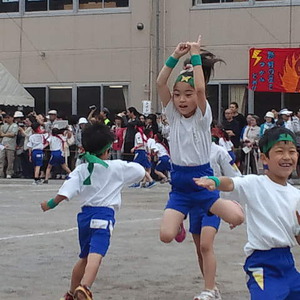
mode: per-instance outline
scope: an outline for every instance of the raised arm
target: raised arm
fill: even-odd
[[[199,186],[203,187],[211,191],[218,189],[218,190],[226,192],[230,192],[233,191],[234,187],[234,184],[232,179],[228,177],[223,177],[207,176],[209,177],[194,178],[195,183]]]
[[[202,63],[200,54],[201,40],[201,35],[199,35],[197,42],[194,42],[188,43],[190,47],[191,60],[191,64],[193,65],[194,87],[197,94],[198,102],[198,106],[202,112],[202,114],[204,114],[206,110],[206,84],[202,67]]]
[[[157,79],[157,90],[160,98],[164,107],[166,107],[169,102],[171,98],[171,93],[169,88],[167,84],[168,80],[173,69],[176,65],[180,58],[181,57],[189,52],[190,48],[190,46],[186,43],[179,43],[172,54],[167,60],[160,72]]]

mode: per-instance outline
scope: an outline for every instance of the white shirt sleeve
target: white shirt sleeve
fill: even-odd
[[[66,180],[63,184],[59,190],[57,194],[60,195],[67,197],[69,199],[71,199],[80,193],[82,185],[83,185],[83,180],[82,176],[80,176],[79,168],[81,168],[81,165],[80,165],[73,171],[68,175],[69,179]],[[85,168],[87,167],[85,166],[84,166]]]
[[[134,162],[128,162],[130,163],[124,162],[123,169],[124,167],[124,180],[125,184],[129,185],[134,183],[139,182],[144,178],[146,170],[139,164]]]

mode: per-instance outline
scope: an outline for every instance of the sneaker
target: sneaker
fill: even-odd
[[[214,288],[215,294],[215,299],[218,300],[222,300],[220,292],[218,288],[216,287]]]
[[[11,179],[13,177],[11,175],[7,175],[6,177],[7,179]]]
[[[62,298],[59,299],[61,300],[74,300],[73,294],[71,292],[67,292]]]
[[[129,186],[127,187],[132,188],[140,188],[140,183],[135,183]]]
[[[45,184],[48,184],[48,180],[43,180],[44,185]]]
[[[38,183],[39,185],[38,180],[34,180],[32,183],[32,185],[38,185]]]
[[[183,242],[186,237],[186,230],[185,230],[183,222],[180,224],[180,228],[178,233],[175,238],[175,240],[179,243]]]
[[[149,184],[145,187],[150,188],[156,185],[157,184],[156,181],[151,181],[153,182],[149,182]]]
[[[83,286],[81,285],[77,287],[74,292],[74,299],[78,299],[78,295],[80,295],[84,297],[85,297],[86,300],[93,300],[93,298],[91,290],[86,286]]]
[[[215,290],[205,290],[203,291],[199,294],[200,295],[194,297],[194,300],[213,300],[217,299],[215,295]]]

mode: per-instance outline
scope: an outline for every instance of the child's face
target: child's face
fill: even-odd
[[[197,95],[194,88],[189,85],[188,83],[184,82],[177,82],[174,87],[173,92],[173,101],[176,108],[180,114],[187,118],[191,116],[195,113],[197,106]]]
[[[269,158],[264,154],[262,154],[262,158],[264,163],[268,165],[268,174],[272,180],[276,182],[281,184],[285,184],[287,180],[290,175],[296,168],[298,157],[298,153],[296,147],[293,142],[289,141],[279,141],[270,149],[269,154]]]

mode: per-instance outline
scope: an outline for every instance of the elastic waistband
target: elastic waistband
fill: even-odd
[[[82,209],[82,212],[88,212],[86,213],[93,212],[101,213],[105,214],[109,214],[113,216],[115,212],[113,208],[109,207],[104,207],[88,206],[84,206],[80,209]]]
[[[181,166],[173,164],[172,165],[172,169],[176,171],[203,171],[209,168],[210,168],[210,164],[208,163],[206,164],[195,166]]]
[[[254,255],[258,255],[262,257],[265,256],[269,256],[267,257],[271,256],[269,255],[274,256],[290,254],[291,252],[290,247],[284,247],[282,248],[274,248],[267,250],[256,250],[251,254]]]

